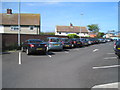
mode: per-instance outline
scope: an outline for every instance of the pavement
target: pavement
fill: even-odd
[[[19,53],[17,52],[11,52],[7,54],[2,54],[3,60],[2,65],[3,84],[3,88],[92,88],[101,87],[99,88],[105,87],[106,89],[105,85],[108,87],[113,87],[113,88],[117,87],[118,77],[119,72],[118,71],[119,66],[118,61],[119,61],[117,57],[114,53],[113,46],[113,42],[109,42],[111,43],[98,44],[80,48],[68,49],[64,51],[59,51],[61,52],[56,51],[50,52],[46,55],[26,55],[26,53],[22,53],[22,64],[19,64]]]

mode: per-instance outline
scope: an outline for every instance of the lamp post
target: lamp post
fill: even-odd
[[[19,7],[18,19],[18,46],[20,46],[20,8],[21,4],[20,6],[20,0],[19,1],[19,5],[18,9]]]
[[[81,28],[82,30],[81,26],[82,26],[80,21],[80,39],[81,37]],[[83,14],[83,13],[79,14],[81,15],[81,19]],[[82,19],[81,20],[82,22]]]

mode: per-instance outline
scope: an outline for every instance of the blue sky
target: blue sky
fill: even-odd
[[[118,31],[118,3],[116,2],[22,2],[21,5],[21,13],[36,13],[41,15],[41,31],[44,32],[53,32],[55,30],[55,26],[58,25],[62,25],[69,26],[70,22],[71,23],[75,26],[86,26],[92,24],[98,24],[101,32],[107,32],[109,30],[114,30]],[[18,2],[5,2],[3,3],[2,4],[2,12],[5,13],[6,13],[6,9],[9,8],[13,9],[13,13],[18,13]],[[83,15],[80,14],[82,13]]]

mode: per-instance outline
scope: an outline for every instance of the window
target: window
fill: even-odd
[[[80,33],[75,33],[78,34]]]
[[[61,34],[61,32],[58,33]]]
[[[17,26],[11,26],[11,30],[19,30],[19,27]]]
[[[34,26],[30,26],[30,30],[34,30]]]

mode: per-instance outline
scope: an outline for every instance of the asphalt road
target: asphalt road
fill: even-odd
[[[118,82],[118,61],[117,57],[114,53],[113,46],[113,42],[109,42],[111,43],[97,44],[82,48],[68,49],[64,51],[59,51],[61,52],[56,51],[48,53],[48,55],[33,55],[27,56],[26,53],[22,53],[22,63],[20,66],[18,63],[18,52],[12,52],[7,54],[3,54],[2,67],[2,80],[3,78],[2,84],[3,88],[90,88],[96,85],[111,83]]]

